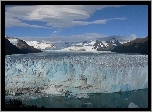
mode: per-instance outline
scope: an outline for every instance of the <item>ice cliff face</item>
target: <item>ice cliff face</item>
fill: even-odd
[[[114,92],[127,91],[139,89],[148,88],[148,55],[130,55],[120,54],[110,53],[112,54],[106,53],[65,53],[37,53],[35,54],[19,55],[5,56],[5,89],[6,93],[10,93],[12,94],[19,93],[38,92],[50,94],[62,94],[66,95],[68,92],[76,94],[77,93],[109,93]]]

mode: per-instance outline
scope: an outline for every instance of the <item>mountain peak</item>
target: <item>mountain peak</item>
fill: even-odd
[[[115,39],[115,38],[111,38],[107,41],[96,40],[96,43],[95,43],[93,48],[96,49],[98,50],[96,51],[111,51],[112,50],[117,46],[121,45],[118,40]]]
[[[41,52],[40,50],[33,48],[35,47],[30,46],[24,41],[20,39],[16,38],[12,38],[12,37],[5,36],[5,55],[17,54],[21,54],[34,53]]]

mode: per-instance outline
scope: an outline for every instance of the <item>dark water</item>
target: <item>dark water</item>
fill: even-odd
[[[43,106],[47,108],[128,108],[128,106],[131,102],[138,106],[140,108],[148,108],[148,89],[141,89],[143,90],[131,91],[120,93],[107,93],[89,94],[89,98],[69,98],[62,96],[44,97],[36,99],[24,100],[23,103],[28,105],[32,105]]]

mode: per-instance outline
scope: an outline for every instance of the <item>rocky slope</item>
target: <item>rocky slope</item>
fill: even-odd
[[[109,51],[113,50],[116,46],[120,46],[121,45],[119,41],[114,38],[112,38],[108,41],[106,41],[96,40],[96,42],[93,46],[93,49],[96,49],[98,51]]]
[[[5,55],[18,54],[24,54],[25,52],[21,50],[11,43],[10,42],[9,40],[5,38]]]
[[[14,40],[12,39],[11,38],[13,37],[7,37],[6,35],[5,40],[5,55],[17,54],[21,54],[34,53],[42,52],[43,51],[33,48],[35,47],[30,46],[24,41],[23,40],[14,38]],[[9,42],[10,39],[12,40],[10,41]]]
[[[20,39],[18,39],[17,47],[22,50],[26,52],[27,53],[34,53],[41,52],[41,50],[37,49],[32,46],[30,46],[24,41]]]
[[[148,54],[148,36],[145,38],[138,38],[132,41],[128,42],[116,47],[112,50],[112,52],[125,53],[135,53]]]

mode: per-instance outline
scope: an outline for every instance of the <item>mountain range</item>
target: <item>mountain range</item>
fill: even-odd
[[[116,46],[118,46],[122,44],[117,40],[114,38],[112,38],[106,41],[104,39],[103,41],[101,37],[100,39],[92,40],[86,41],[88,40],[82,41],[84,42],[79,42],[71,44],[72,43],[66,43],[68,47],[64,48],[64,50],[75,51],[109,51],[113,50]]]
[[[11,54],[15,54],[13,53],[19,54],[43,52],[40,50],[53,50],[70,51],[108,51],[120,53],[135,53],[148,54],[148,36],[145,38],[137,38],[134,40],[130,41],[126,43],[118,42],[120,41],[113,37],[107,39],[103,38],[98,38],[95,40],[88,40],[80,42],[64,42],[60,41],[56,42],[48,42],[50,43],[43,41],[27,41],[16,38],[5,36],[5,53],[6,55]]]
[[[98,51],[111,51],[112,50],[117,46],[118,46],[122,44],[117,40],[114,38],[112,38],[108,41],[104,41],[96,40],[96,42],[93,46],[93,48],[97,50]]]
[[[55,48],[55,46],[53,44],[45,42],[46,41],[25,41],[28,45],[32,46],[37,49],[41,49],[39,50],[45,49],[46,50]]]

